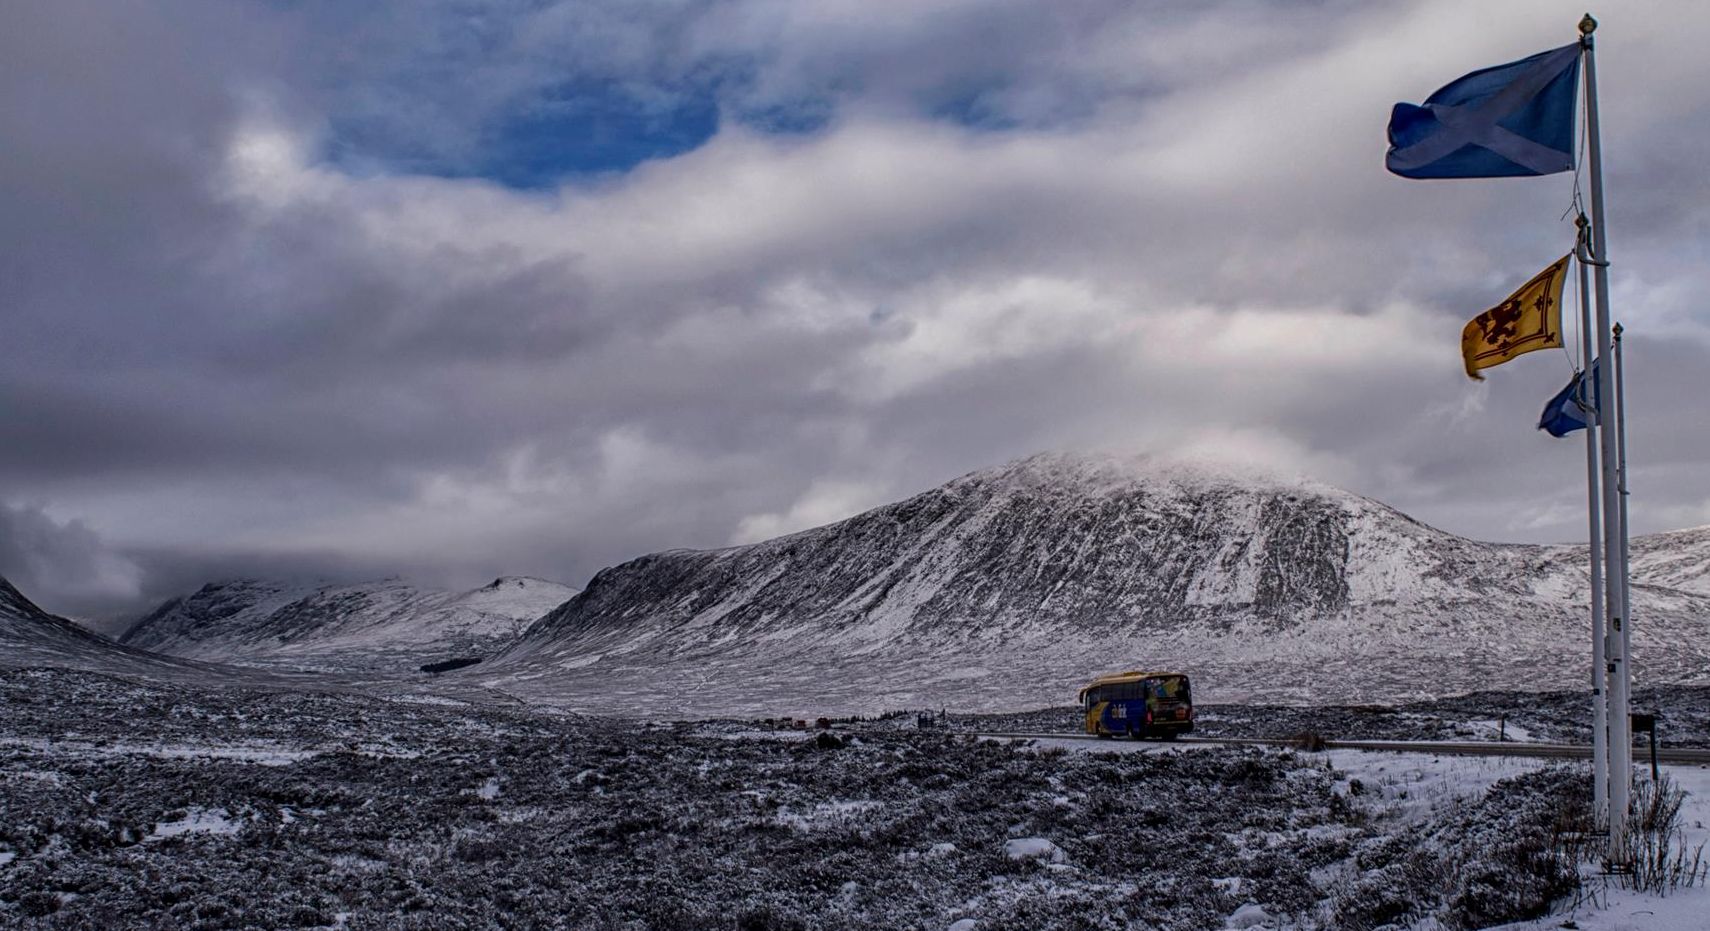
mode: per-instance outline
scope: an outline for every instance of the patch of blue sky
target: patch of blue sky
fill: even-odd
[[[670,93],[612,85],[601,87],[584,84],[553,89],[488,120],[472,144],[447,152],[426,144],[395,124],[361,120],[334,120],[325,158],[347,170],[484,178],[515,188],[536,189],[585,178],[625,172],[647,161],[670,157],[698,148],[715,135],[721,123],[718,103],[709,92]]]
[[[543,189],[625,173],[644,163],[692,152],[712,139],[726,120],[753,132],[804,137],[825,131],[837,116],[838,97],[808,92],[792,99],[745,103],[740,78],[726,73],[723,81],[672,87],[644,83],[579,81],[537,92],[488,119],[459,145],[436,145],[431,134],[419,132],[398,118],[334,117],[324,159],[355,174],[417,174],[443,177],[487,179],[516,189]],[[1002,84],[984,84],[958,92],[921,95],[913,102],[922,116],[983,132],[1014,131],[1037,123],[1017,118],[1006,110]]]

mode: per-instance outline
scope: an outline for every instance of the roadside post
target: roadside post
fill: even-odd
[[[1653,785],[1659,781],[1658,754],[1658,744],[1655,715],[1651,713],[1631,713],[1631,729],[1633,733],[1646,732],[1649,736],[1650,761]]]

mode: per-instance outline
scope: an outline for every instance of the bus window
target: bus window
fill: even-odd
[[[1148,681],[1148,691],[1154,697],[1164,700],[1170,700],[1189,701],[1189,689],[1187,680],[1183,677],[1173,676]]]

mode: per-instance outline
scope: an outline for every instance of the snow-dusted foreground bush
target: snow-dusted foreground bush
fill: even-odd
[[[1358,781],[1326,757],[1277,751],[1210,749],[1087,754],[930,731],[803,736],[690,725],[653,728],[495,707],[381,700],[356,694],[160,689],[85,673],[0,672],[0,923],[46,927],[655,928],[1067,928],[1374,927],[1432,917],[1446,927],[1474,927],[1537,914],[1576,883],[1574,869],[1551,854],[1551,834],[1563,811],[1583,804],[1581,780],[1569,770],[1548,769],[1505,780],[1468,800],[1408,798],[1406,786]]]

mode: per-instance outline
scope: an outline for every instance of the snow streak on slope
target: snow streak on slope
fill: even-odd
[[[598,573],[583,593],[544,618],[514,646],[472,674],[494,685],[576,705],[659,714],[866,711],[899,707],[1012,708],[1064,703],[1092,674],[1121,667],[1170,666],[1200,674],[1203,698],[1309,701],[1399,699],[1494,687],[1570,688],[1587,677],[1584,550],[1479,543],[1437,531],[1375,501],[1319,484],[1138,459],[1045,455],[959,478],[939,488],[832,525],[745,547],[654,554]],[[1643,585],[1633,594],[1640,675],[1657,679],[1701,682],[1710,663],[1710,598],[1704,592]],[[1676,547],[1636,540],[1634,548],[1678,578],[1700,578],[1710,546]]]
[[[176,655],[243,664],[340,671],[405,672],[427,662],[488,655],[516,638],[531,622],[573,596],[576,590],[548,580],[507,576],[472,592],[425,591],[397,581],[343,586],[303,586],[248,580],[210,584],[194,594],[170,601],[132,626],[121,638],[122,642]]]

